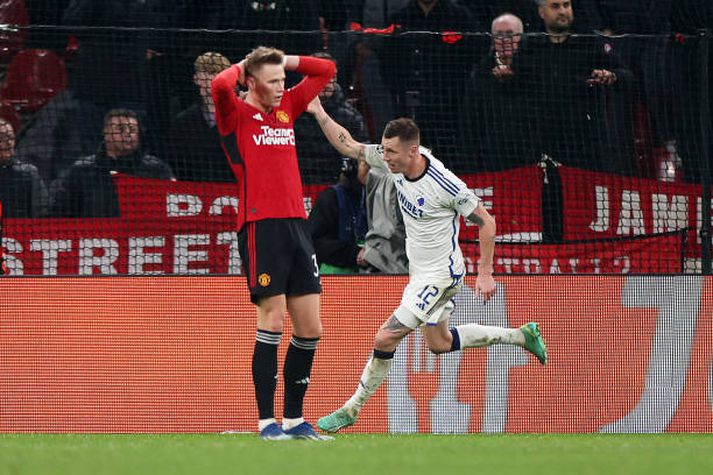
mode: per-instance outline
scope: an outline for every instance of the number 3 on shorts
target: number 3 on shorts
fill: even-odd
[[[319,277],[319,269],[316,257],[316,254],[312,254],[311,257],[313,262],[314,268],[314,274],[313,272],[314,277]]]

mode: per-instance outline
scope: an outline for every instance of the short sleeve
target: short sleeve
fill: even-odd
[[[385,171],[389,171],[387,166],[384,160],[383,147],[382,145],[371,144],[369,145],[364,145],[365,159],[366,163],[372,168],[379,169]]]
[[[459,190],[454,199],[454,207],[459,214],[466,217],[473,213],[476,208],[480,205],[481,201],[479,197],[461,181],[459,184]]]

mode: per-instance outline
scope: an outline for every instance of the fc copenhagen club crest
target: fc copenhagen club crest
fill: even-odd
[[[258,282],[260,286],[265,287],[269,285],[271,280],[271,279],[269,275],[270,274],[264,273],[258,276]]]
[[[279,122],[284,123],[289,123],[290,119],[289,116],[286,112],[282,110],[278,110],[276,113],[276,117]]]

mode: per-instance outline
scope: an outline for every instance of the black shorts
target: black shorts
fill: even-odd
[[[243,272],[246,274],[252,303],[257,303],[260,297],[284,294],[288,296],[321,293],[321,286],[315,250],[310,236],[308,221],[298,218],[279,218],[245,223],[238,236],[239,252],[242,259]]]

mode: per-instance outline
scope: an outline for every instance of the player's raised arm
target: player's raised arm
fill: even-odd
[[[296,112],[302,113],[308,107],[308,103],[322,91],[332,78],[336,71],[336,66],[333,61],[322,58],[307,56],[286,55],[284,59],[283,66],[286,71],[294,71],[305,76],[302,81],[291,89],[296,108]]]
[[[482,294],[485,303],[495,294],[495,282],[492,276],[495,244],[496,228],[496,223],[494,218],[484,207],[481,202],[476,208],[466,219],[479,226],[479,235],[480,257],[476,282],[476,291]]]
[[[315,97],[309,104],[307,110],[309,113],[313,114],[323,132],[332,146],[343,156],[361,160],[365,160],[365,152],[364,154],[365,145],[355,140],[345,128],[333,120],[322,107],[319,97]]]
[[[216,75],[211,84],[211,91],[215,107],[216,124],[221,135],[227,135],[235,129],[237,118],[237,104],[238,98],[235,92],[235,88],[238,81],[244,84],[244,67],[245,59],[240,62],[235,64]]]

